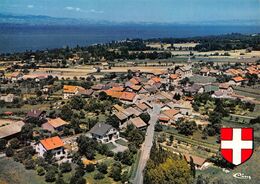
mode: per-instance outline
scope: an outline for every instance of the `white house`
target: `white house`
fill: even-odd
[[[8,95],[3,95],[1,96],[0,94],[0,100],[2,100],[7,103],[12,103],[15,97],[15,95],[13,94],[6,94]]]
[[[73,96],[78,95],[84,94],[86,91],[83,87],[79,86],[64,85],[63,88],[63,98],[66,99],[67,99]]]
[[[101,143],[106,143],[117,140],[119,138],[119,134],[118,130],[110,125],[103,123],[97,123],[87,134],[87,136],[98,141],[103,142]]]
[[[64,144],[60,137],[56,136],[55,137],[51,137],[46,139],[40,140],[40,141],[36,146],[36,152],[40,155],[38,156],[42,156],[47,152],[51,152],[54,156],[55,158],[60,159],[63,157],[66,157],[66,153],[64,149]]]

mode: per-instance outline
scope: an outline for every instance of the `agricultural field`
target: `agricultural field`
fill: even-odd
[[[1,171],[0,174],[0,183],[3,184],[24,184],[28,183],[41,184],[45,184],[44,177],[38,176],[35,170],[27,170],[25,169],[23,164],[16,162],[11,158],[1,157],[3,158],[0,158]]]
[[[242,184],[255,183],[259,183],[260,179],[259,171],[260,169],[260,150],[258,146],[254,152],[251,158],[245,163],[236,167],[236,168],[232,170],[229,173],[225,173],[221,168],[214,166],[210,166],[208,169],[204,170],[197,170],[196,173],[197,176],[201,174],[204,178],[208,178],[208,182],[209,180],[212,184],[214,181],[221,180],[225,183],[232,184]],[[247,176],[251,176],[251,180],[247,180],[239,179],[232,177],[234,176],[232,175],[237,173],[241,173]]]

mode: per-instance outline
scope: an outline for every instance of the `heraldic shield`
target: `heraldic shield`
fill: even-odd
[[[253,153],[254,137],[253,132],[253,128],[221,128],[221,153],[224,158],[225,159],[229,162],[234,164],[235,165],[239,165],[245,162],[251,157]]]

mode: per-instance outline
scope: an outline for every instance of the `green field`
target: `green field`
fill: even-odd
[[[257,88],[252,88],[248,87],[246,88],[237,86],[235,87],[234,88],[234,92],[240,95],[241,95],[254,98],[257,100],[260,100],[260,90]]]
[[[23,164],[13,161],[13,159],[11,158],[2,157],[4,158],[0,158],[0,183],[3,184],[46,184],[45,180],[44,182],[44,177],[40,176],[38,176],[36,172],[33,170],[26,170],[23,165]]]

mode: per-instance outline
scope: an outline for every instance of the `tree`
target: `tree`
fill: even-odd
[[[4,139],[0,138],[0,151],[5,149],[7,144],[7,141]]]
[[[86,172],[91,172],[95,171],[95,167],[94,164],[89,164],[87,165],[86,166]]]
[[[99,94],[99,98],[100,100],[104,100],[108,99],[108,95],[103,91],[102,90]]]
[[[192,157],[190,155],[190,167],[191,173],[194,179],[196,176],[196,170],[194,162]]]
[[[258,118],[252,119],[250,120],[250,124],[256,124],[256,123],[260,124],[260,116],[256,117]]]
[[[36,92],[37,97],[40,97],[42,95],[42,91],[38,90]]]
[[[31,159],[27,159],[24,161],[24,165],[26,169],[34,169],[35,167],[35,162]]]
[[[121,177],[121,182],[124,183],[128,182],[129,178],[128,172],[126,171],[124,171]]]
[[[71,120],[73,113],[73,112],[69,106],[68,105],[64,105],[61,109],[60,115],[62,119],[67,120]]]
[[[70,101],[69,103],[72,109],[79,110],[83,109],[83,108],[86,103],[86,101],[81,97],[77,96],[73,96]]]
[[[112,115],[113,116],[109,116],[106,121],[107,123],[111,125],[115,128],[119,128],[120,122],[118,118],[116,116]]]
[[[147,125],[150,120],[150,115],[147,113],[142,113],[140,116],[141,120],[142,119]]]
[[[81,155],[84,155],[88,158],[86,159],[93,160],[95,157],[95,151],[97,143],[97,142],[92,139],[89,138],[85,136],[80,135],[82,136],[78,137],[76,141],[77,141],[79,150],[78,150]]]
[[[106,164],[104,163],[99,163],[101,164],[97,164],[97,166],[96,166],[98,171],[101,173],[106,174],[107,174],[107,168],[108,168]]]
[[[181,99],[181,95],[179,93],[175,93],[173,98],[176,100],[180,100]]]
[[[215,98],[215,103],[216,107],[215,107],[214,111],[222,115],[223,116],[227,116],[228,114],[227,110],[224,109],[222,100],[217,98],[216,100]]]
[[[126,151],[124,151],[122,155],[122,159],[121,160],[122,164],[129,165],[129,166],[133,164],[134,161],[133,158],[134,160],[133,155],[129,150]]]
[[[128,141],[132,142],[138,147],[143,143],[144,139],[144,133],[142,132],[138,129],[134,129],[130,131],[127,136]]]
[[[50,152],[45,152],[43,155],[44,158],[46,162],[50,164],[54,161],[54,156],[53,158],[54,155]]]
[[[59,176],[56,181],[55,184],[66,184],[66,183],[63,178]]]
[[[163,129],[162,125],[158,122],[155,124],[155,131],[157,132],[161,132]]]
[[[8,157],[12,157],[14,155],[14,151],[11,147],[7,147],[5,151],[6,156]]]
[[[174,138],[173,135],[170,135],[169,139],[171,144],[172,143],[173,143]]]
[[[31,125],[33,124],[27,123],[22,127],[21,131],[21,135],[20,133],[21,140],[29,141],[30,140],[33,138],[33,127],[35,126]]]
[[[207,179],[203,178],[202,174],[201,176],[200,174],[197,179],[197,180],[196,184],[208,184],[209,183]]]
[[[45,171],[43,167],[39,166],[38,166],[36,170],[38,175],[41,176],[43,176],[45,173]]]
[[[112,166],[110,172],[110,177],[111,177],[116,181],[120,181],[121,179],[122,166],[121,166],[120,162],[115,162]]]
[[[150,158],[147,163],[144,173],[144,184],[168,183],[170,180],[170,183],[183,184],[188,184],[193,183],[192,174],[191,176],[190,168],[185,160],[177,155],[165,150],[160,147],[159,148],[154,144],[151,149]]]
[[[14,139],[11,139],[9,143],[10,143],[10,147],[14,149],[18,149],[20,146],[20,141],[16,138],[12,138]]]
[[[63,173],[70,172],[72,169],[71,164],[69,162],[65,162],[60,164],[60,169],[61,173]]]
[[[194,134],[193,133],[195,129],[196,131],[197,127],[195,121],[187,121],[183,122],[184,121],[180,122],[180,123],[177,128],[179,132],[180,133],[186,135],[186,136]]]
[[[105,177],[103,173],[99,172],[95,174],[94,177],[95,180],[100,180],[104,178]]]
[[[55,175],[55,171],[51,169],[47,171],[45,175],[45,181],[48,182],[54,182],[56,179]]]

